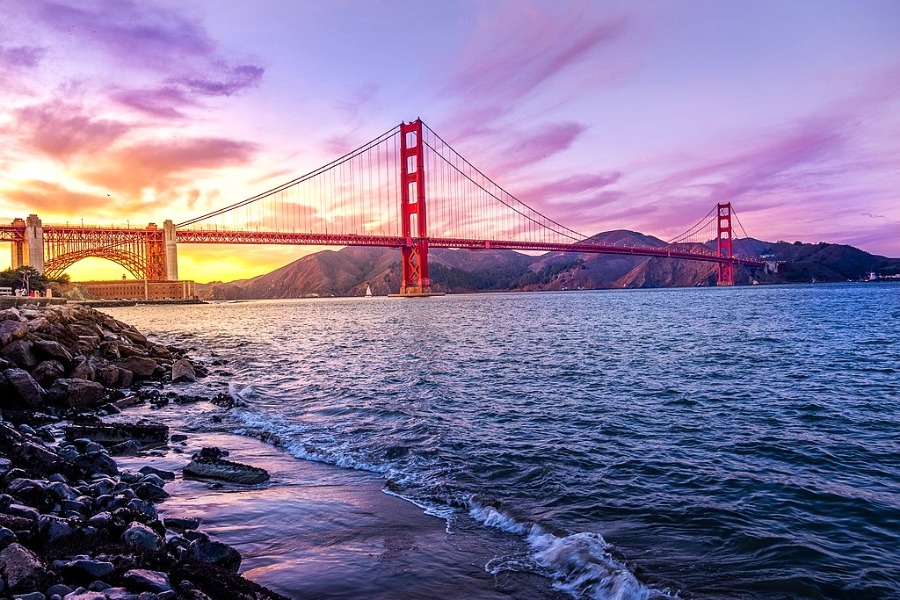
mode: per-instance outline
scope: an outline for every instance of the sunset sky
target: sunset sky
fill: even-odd
[[[667,238],[686,230],[719,201],[732,201],[749,235],[767,240],[849,243],[876,254],[900,257],[900,2],[859,0],[586,2],[511,0],[427,1],[167,0],[0,0],[0,216],[5,221],[37,212],[45,223],[127,224],[183,220],[242,199],[315,168],[397,124],[420,117],[480,169],[528,204],[578,231],[590,233],[623,228]],[[180,276],[200,281],[228,280],[265,273],[316,249],[299,247],[180,246]],[[121,277],[122,267],[92,258],[69,269],[74,279]],[[8,266],[8,250],[0,247],[0,269]]]

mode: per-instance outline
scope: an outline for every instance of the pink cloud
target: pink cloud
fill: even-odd
[[[11,129],[17,134],[27,147],[59,160],[66,160],[74,155],[104,150],[133,128],[129,125],[116,120],[95,118],[87,114],[81,106],[60,100],[52,100],[46,103],[24,107],[14,112],[14,124]]]

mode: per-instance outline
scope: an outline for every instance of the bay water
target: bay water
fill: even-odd
[[[275,443],[291,460],[323,462],[379,479],[382,492],[405,499],[424,512],[444,520],[448,539],[469,551],[480,572],[498,579],[520,577],[510,597],[609,598],[899,598],[900,582],[900,284],[841,284],[825,285],[453,295],[423,299],[354,298],[240,302],[103,309],[162,342],[190,349],[191,357],[208,364],[212,375],[185,389],[196,394],[228,393],[241,405],[228,411],[216,408],[194,415],[205,429],[236,432]],[[403,591],[387,589],[379,597],[404,597]],[[464,569],[441,577],[470,577]]]

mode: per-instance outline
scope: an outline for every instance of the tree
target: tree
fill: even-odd
[[[22,266],[16,269],[10,269],[0,272],[0,286],[16,289],[24,289],[26,293],[33,290],[42,292],[46,289],[48,282],[47,278],[36,269],[30,266]]]

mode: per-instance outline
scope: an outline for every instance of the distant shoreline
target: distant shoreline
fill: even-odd
[[[133,300],[69,300],[74,304],[79,304],[95,308],[122,307],[129,307],[147,305],[174,305],[197,304],[207,304],[208,302],[198,299],[177,299],[161,300],[139,299]]]

